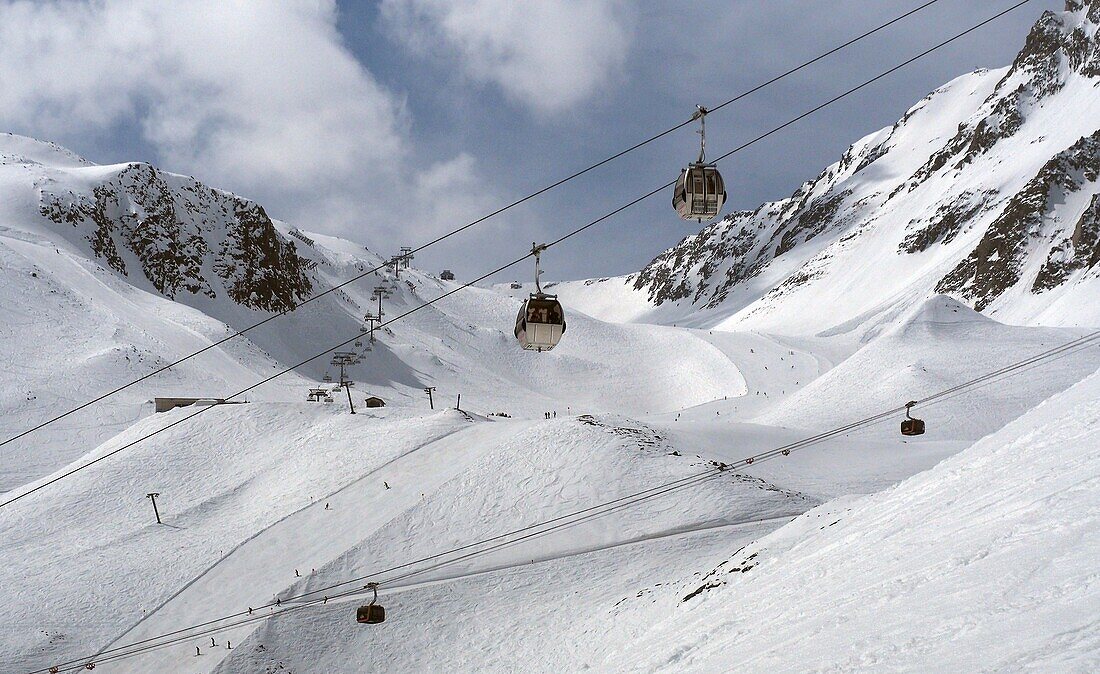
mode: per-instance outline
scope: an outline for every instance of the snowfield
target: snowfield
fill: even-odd
[[[1100,556],[1100,449],[1100,371],[1069,390],[1054,397],[950,459],[879,494],[830,502],[735,552],[700,579],[684,579],[676,586],[686,601],[670,591],[655,620],[601,663],[612,671],[724,671],[732,660],[751,670],[1061,671],[1086,672],[1100,668],[1100,589],[1096,561]]]
[[[27,671],[140,641],[201,622],[342,583],[708,470],[719,477],[533,537],[458,560],[449,557],[378,577],[390,619],[373,629],[353,623],[359,595],[214,633],[190,639],[96,667],[109,672],[363,671],[382,666],[407,671],[542,669],[550,661],[556,668],[721,670],[742,642],[714,651],[697,636],[665,636],[684,620],[727,621],[724,610],[747,616],[746,601],[779,625],[812,614],[794,602],[786,619],[778,601],[736,597],[727,609],[711,609],[713,595],[734,590],[728,567],[744,592],[770,592],[761,564],[780,566],[828,523],[871,548],[889,539],[843,526],[857,502],[843,495],[884,490],[881,500],[998,443],[980,436],[1033,438],[1027,419],[1057,408],[1087,429],[1096,406],[1041,402],[1087,377],[1099,364],[1096,346],[917,412],[930,422],[928,435],[905,440],[896,434],[897,419],[723,475],[714,468],[954,384],[1084,334],[1077,329],[1004,326],[942,295],[880,323],[857,340],[848,332],[811,338],[602,322],[571,310],[569,338],[550,354],[521,353],[504,333],[516,301],[505,294],[474,288],[409,316],[382,333],[365,360],[354,396],[380,392],[391,404],[351,416],[341,392],[331,404],[307,403],[287,384],[258,389],[251,403],[215,407],[0,511],[0,562],[22,581],[1,591],[14,612],[0,624],[0,670]],[[896,642],[901,627],[879,633],[883,652],[830,648],[840,669],[930,660]],[[447,283],[408,269],[385,304],[392,316],[447,290]],[[201,409],[184,408],[143,418],[77,461],[86,462]],[[765,665],[795,670],[823,655],[775,646]],[[315,253],[357,268],[346,244],[316,236]],[[1069,402],[1087,400],[1100,378],[1094,376],[1065,394]],[[1096,653],[1085,639],[1061,654],[1075,662]],[[437,385],[440,410],[429,411],[419,385]],[[146,493],[156,491],[164,525],[155,525]],[[847,601],[826,593],[816,614],[838,620],[827,603]],[[957,536],[921,538],[949,547]],[[464,393],[461,413],[446,398]],[[1095,459],[1095,440],[1078,460]],[[751,637],[734,623],[729,634]],[[1095,609],[1095,593],[1079,599]]]
[[[529,285],[462,286],[415,268],[397,268],[359,244],[271,220],[255,202],[143,163],[99,166],[55,145],[7,133],[0,143],[0,442],[141,377],[115,395],[0,447],[0,503],[0,544],[0,673],[61,671],[210,673],[355,672],[1099,671],[1100,650],[1100,338],[1027,368],[914,407],[928,433],[902,437],[899,413],[776,456],[745,460],[930,396],[1100,329],[1100,136],[1097,132],[1100,0],[1064,12],[1045,14],[1013,67],[964,75],[931,93],[893,127],[871,134],[791,197],[712,224],[630,276],[554,283],[569,320],[563,341],[549,353],[523,352],[511,334]],[[368,582],[379,582],[384,624],[356,624]],[[152,412],[153,397],[231,398],[231,403]],[[355,415],[330,359],[337,349],[359,355],[347,369]],[[386,325],[367,335],[363,315],[379,310],[378,289]],[[153,377],[153,371],[201,349],[203,353]],[[310,388],[331,400],[308,402]]]

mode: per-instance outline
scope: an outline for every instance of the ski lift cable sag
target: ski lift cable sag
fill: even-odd
[[[64,412],[37,424],[1,441],[0,447],[4,446],[84,409],[139,383],[164,372],[282,316],[286,315],[303,305],[330,294],[373,273],[380,271],[389,265],[388,261],[348,279],[322,292],[304,299],[290,307],[211,343],[204,347],[104,393]],[[411,253],[417,253],[556,188],[672,133],[692,123],[693,119],[688,119],[614,154],[545,186],[445,234],[439,236],[411,250]],[[922,4],[835,47],[739,94],[708,109],[713,112],[737,102],[846,48],[891,26],[935,4],[941,0],[928,0]]]
[[[372,589],[369,584],[361,589],[359,584],[366,579],[380,576],[427,561],[433,561],[449,555],[555,523],[554,526],[517,539],[505,540],[489,549],[476,551],[455,559],[444,560],[426,569],[422,569],[375,584],[376,587],[490,552],[556,530],[592,519],[640,502],[684,487],[697,485],[720,476],[727,471],[740,465],[745,461],[732,463],[720,469],[708,470],[607,502],[483,540],[377,572],[298,595],[284,598],[278,603],[268,603],[255,610],[271,608],[274,612],[266,615],[252,615],[253,610],[243,611],[99,653],[98,663],[135,656],[149,651],[217,633],[249,623],[263,620],[292,611],[359,594],[365,589]],[[296,604],[291,602],[354,583],[358,586],[349,590]],[[247,615],[253,616],[225,625],[220,625],[195,634],[192,630]],[[856,424],[851,424],[814,437],[822,438],[851,429]],[[60,666],[78,669],[86,658],[65,663]],[[805,446],[813,442],[813,437],[784,447]],[[874,419],[883,420],[884,415],[877,415]],[[168,641],[160,641],[167,637],[176,637]],[[123,653],[116,652],[133,648]]]
[[[134,656],[150,650],[197,638],[259,620],[264,620],[291,611],[362,593],[366,589],[375,589],[418,574],[479,555],[600,516],[685,487],[694,486],[720,477],[730,470],[784,456],[842,434],[883,422],[908,409],[911,405],[905,404],[797,441],[776,447],[718,468],[711,469],[542,522],[393,567],[305,593],[280,599],[280,604],[271,603],[260,606],[260,610],[270,608],[274,610],[272,614],[249,617],[243,620],[197,632],[192,631],[249,614],[253,611],[242,611],[99,653],[99,662]],[[1095,331],[1048,350],[915,401],[918,405],[931,406],[990,384],[1001,378],[1022,372],[1082,350],[1100,345],[1100,331]],[[357,585],[368,579],[380,577],[425,562],[438,562],[427,569],[417,569],[366,587]],[[357,584],[353,589],[283,607],[281,605],[351,584]],[[475,551],[454,559],[442,560],[447,556],[492,542],[499,542],[491,548]],[[78,668],[91,658],[81,658],[65,663],[60,667]],[[527,534],[520,539],[506,540],[518,534]],[[41,668],[32,674],[49,671]],[[160,641],[168,637],[175,637],[169,641]]]
[[[114,653],[95,659],[96,664],[125,659],[202,637],[203,638],[248,624],[272,619],[286,613],[336,602],[342,599],[352,598],[367,592],[373,592],[372,604],[377,601],[377,589],[383,585],[390,585],[395,579],[391,579],[383,583],[371,583],[318,599],[296,604],[288,604],[285,600],[279,609],[267,614],[253,615],[247,618],[201,632],[142,646],[123,653]],[[789,513],[763,519],[757,518],[728,523],[728,526],[737,526],[790,517],[796,517],[801,513]],[[56,666],[60,672],[80,669],[84,666],[76,660]],[[512,541],[493,547],[492,551],[520,541]],[[438,568],[459,560],[442,562],[431,568]],[[605,513],[598,513],[582,519],[586,520]],[[392,587],[391,591],[405,588],[405,586]],[[47,670],[37,670],[29,674],[38,674]],[[246,614],[239,613],[229,617],[239,617]],[[569,527],[581,521],[566,523]],[[103,650],[104,655],[112,652]],[[721,476],[717,474],[711,477]]]
[[[776,133],[929,54],[963,37],[1031,1],[1021,0],[1008,8],[908,59],[884,72],[809,110],[763,134],[759,135],[722,155],[719,159],[725,158],[771,136]],[[213,405],[204,407],[192,414],[182,418],[90,461],[51,478],[0,503],[2,508],[118,453],[136,444],[197,416],[217,406]],[[386,326],[511,267],[532,256],[531,251],[520,257],[378,325],[378,329]],[[565,241],[657,194],[676,182],[672,181],[654,189],[544,245],[549,248]],[[225,398],[228,401],[298,368],[338,348],[343,347],[357,339],[353,337],[271,375]]]

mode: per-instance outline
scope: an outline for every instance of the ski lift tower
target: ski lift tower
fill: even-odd
[[[348,399],[351,414],[356,414],[351,394],[350,389],[355,383],[347,377],[346,366],[360,362],[358,356],[355,352],[337,351],[334,355],[330,363],[339,368],[340,374],[339,385],[345,389]]]
[[[400,249],[401,253],[400,257],[402,262],[402,267],[406,269],[410,268],[410,262],[414,257],[413,253],[413,249],[410,247],[401,247]]]
[[[380,318],[371,312],[367,312],[364,316],[364,321],[368,325],[360,329],[364,331],[369,331],[369,337],[370,343],[373,343],[375,339],[374,334],[375,325],[380,322]]]
[[[386,297],[390,297],[391,293],[390,288],[384,285],[379,285],[374,287],[373,293],[372,297],[376,298],[378,303],[377,313],[374,316],[374,320],[380,328],[382,318],[384,314],[382,307],[382,300]],[[371,338],[373,342],[373,326],[372,324],[371,334]],[[369,317],[367,320],[371,320]]]

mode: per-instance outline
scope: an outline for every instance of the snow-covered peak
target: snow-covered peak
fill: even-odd
[[[1010,67],[973,71],[938,88],[908,110],[892,127],[876,131],[855,142],[840,159],[786,198],[729,215],[661,254],[642,270],[619,281],[642,295],[648,307],[631,312],[634,319],[804,334],[834,332],[841,326],[866,329],[864,317],[901,314],[933,293],[948,294],[978,310],[1010,322],[1067,325],[1100,325],[1100,304],[1089,300],[1100,293],[1100,183],[1097,179],[1100,156],[1100,38],[1097,34],[1100,0],[1068,3],[1067,11],[1043,13]]]
[[[1046,11],[1032,29],[1021,51],[1013,62],[1011,74],[1018,74],[1040,88],[1048,90],[1063,83],[1071,72],[1086,77],[1100,77],[1100,43],[1097,39],[1097,33],[1100,26],[1100,3],[1095,0],[1067,0],[1064,12]]]
[[[18,136],[5,136],[0,164],[0,192],[5,196],[0,212],[4,226],[67,244],[74,251],[92,258],[138,287],[208,309],[210,301],[227,302],[246,308],[273,311],[288,308],[310,294],[314,282],[296,254],[294,241],[279,233],[261,205],[233,194],[212,188],[188,176],[169,173],[143,162],[97,166],[58,146]]]
[[[61,168],[69,168],[93,166],[94,164],[73,152],[54,143],[15,134],[4,132],[0,134],[0,165],[7,164],[38,164]]]

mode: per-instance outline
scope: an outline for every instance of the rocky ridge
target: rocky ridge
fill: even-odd
[[[724,307],[747,317],[771,310],[777,299],[819,284],[833,283],[853,270],[833,259],[878,237],[897,239],[886,263],[911,268],[904,258],[915,256],[935,269],[912,279],[912,292],[948,292],[980,310],[1024,296],[1044,293],[1100,277],[1100,202],[1100,118],[1086,114],[1087,105],[1100,104],[1100,0],[1068,0],[1065,12],[1045,12],[1033,27],[1011,66],[997,71],[978,70],[930,93],[893,125],[857,142],[834,164],[798,188],[790,197],[729,215],[686,238],[625,280],[654,306],[677,302],[705,309]],[[1071,121],[1052,129],[1050,118],[1059,110]]]
[[[130,163],[104,173],[99,167],[87,193],[55,188],[49,177],[38,181],[39,214],[57,225],[70,227],[85,240],[96,259],[127,278],[140,273],[158,293],[175,300],[181,293],[216,298],[221,293],[242,306],[265,311],[284,311],[311,294],[313,287],[304,258],[299,257],[295,243],[282,235],[260,205],[230,193],[214,189],[188,177],[165,173],[146,163]]]

